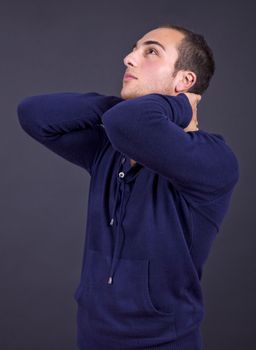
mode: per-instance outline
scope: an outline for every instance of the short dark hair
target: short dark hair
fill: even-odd
[[[195,84],[186,92],[196,93],[202,95],[208,87],[211,79],[215,71],[215,63],[212,50],[207,43],[203,35],[194,32],[184,27],[170,24],[165,24],[167,25],[162,25],[156,28],[168,28],[176,30],[184,34],[185,35],[181,42],[177,47],[178,53],[178,58],[175,63],[173,76],[174,78],[179,70],[190,70],[195,73],[197,78]]]

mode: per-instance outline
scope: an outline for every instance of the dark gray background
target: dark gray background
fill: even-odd
[[[76,320],[76,304],[72,296],[79,282],[82,258],[90,177],[84,170],[54,154],[24,133],[18,122],[16,110],[19,101],[28,95],[67,91],[86,92],[95,91],[105,94],[119,95],[124,71],[123,57],[130,51],[131,45],[148,31],[159,25],[167,23],[179,24],[203,34],[215,53],[216,72],[198,107],[199,128],[222,134],[239,159],[241,175],[228,213],[215,241],[204,269],[202,281],[206,315],[202,324],[204,350],[255,350],[256,333],[255,240],[255,92],[255,9],[252,1],[221,2],[193,1],[110,1],[32,1],[12,1],[0,2],[1,82],[1,175],[0,316],[0,350],[38,350],[47,349],[75,350]]]

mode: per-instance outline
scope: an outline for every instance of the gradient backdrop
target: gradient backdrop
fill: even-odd
[[[16,1],[0,2],[0,41],[1,127],[0,150],[1,154],[0,225],[0,350],[75,350],[76,324],[76,305],[73,294],[79,282],[84,240],[90,177],[83,169],[70,163],[53,153],[24,133],[18,122],[16,110],[19,101],[29,95],[68,91],[119,95],[124,71],[123,57],[129,52],[133,43],[150,30],[161,24],[170,23],[181,25],[203,34],[214,52],[216,63],[216,72],[198,107],[199,128],[223,135],[238,157],[241,171],[240,181],[236,188],[231,206],[213,246],[205,267],[202,280],[206,315],[202,324],[204,350],[254,350],[256,340],[256,312],[255,203],[255,120],[256,98],[253,92],[255,75],[255,1],[223,2],[158,0],[154,1],[49,1]]]

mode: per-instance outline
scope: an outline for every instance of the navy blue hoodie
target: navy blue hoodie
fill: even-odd
[[[60,156],[86,170],[90,177],[90,187],[81,277],[74,294],[77,305],[77,344],[81,350],[144,350],[148,349],[175,350],[202,350],[200,326],[204,316],[204,304],[200,282],[204,264],[209,254],[210,249],[230,204],[231,196],[239,177],[239,165],[236,157],[221,135],[200,130],[187,132],[183,130],[191,121],[192,109],[186,95],[182,93],[176,96],[171,96],[153,93],[127,100],[114,96],[107,96],[97,93],[60,92],[26,97],[18,105],[17,111],[21,127],[33,138]],[[132,167],[130,158],[138,162]]]

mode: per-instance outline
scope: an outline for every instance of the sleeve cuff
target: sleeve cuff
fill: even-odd
[[[179,93],[176,97],[182,101],[183,102],[183,106],[184,110],[183,110],[181,126],[182,128],[186,128],[189,125],[192,118],[193,113],[191,105],[187,96],[183,93]]]

